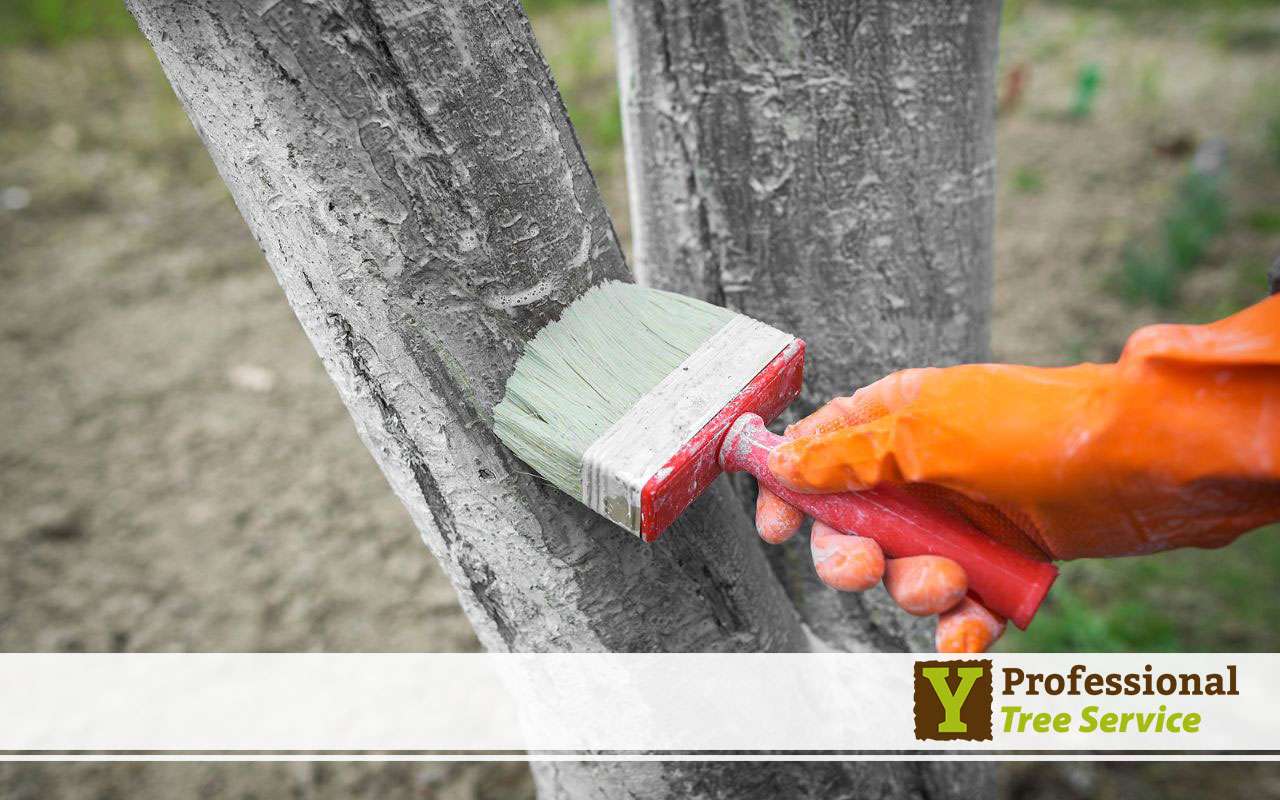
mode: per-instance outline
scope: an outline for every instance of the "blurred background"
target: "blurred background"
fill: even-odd
[[[370,458],[150,51],[118,0],[2,0],[0,18],[0,648],[9,651],[473,650],[478,647],[449,586]],[[1000,53],[994,350],[996,359],[1047,365],[1114,359],[1131,329],[1153,321],[1211,321],[1265,296],[1267,267],[1280,252],[1280,4],[1272,2],[1064,2],[1005,0]],[[1280,650],[1280,535],[1256,532],[1226,550],[1070,565],[1031,631],[1007,635],[1004,649],[1057,651]],[[0,786],[8,797],[511,797],[533,792],[523,765],[25,765],[0,765]],[[526,0],[530,16],[625,245],[628,230],[620,120],[607,6],[594,0]],[[1280,796],[1280,770],[1260,765],[1059,764],[1004,766],[1000,792],[1010,798]]]

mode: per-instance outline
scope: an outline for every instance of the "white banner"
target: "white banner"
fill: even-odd
[[[926,751],[1277,751],[1280,654],[1063,654],[997,655],[975,659],[877,654],[2,654],[0,659],[0,750],[113,752],[430,751],[457,753],[520,751],[595,752]]]

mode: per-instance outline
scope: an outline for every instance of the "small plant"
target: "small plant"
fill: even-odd
[[[1095,101],[1102,82],[1101,68],[1096,64],[1087,64],[1078,71],[1075,83],[1075,90],[1071,106],[1068,111],[1068,115],[1075,119],[1082,119],[1088,117],[1092,112]]]
[[[1222,231],[1226,221],[1226,204],[1216,177],[1193,172],[1184,177],[1177,189],[1174,203],[1163,221],[1162,232],[1166,251],[1177,271],[1181,273],[1191,269],[1199,261],[1211,240]]]
[[[1126,248],[1122,257],[1119,278],[1120,289],[1125,299],[1134,304],[1148,302],[1163,308],[1173,305],[1178,277],[1170,267],[1170,263],[1133,245]]]
[[[1017,192],[1025,194],[1037,194],[1044,190],[1044,178],[1042,172],[1034,167],[1022,166],[1017,169],[1013,176],[1013,187]]]
[[[1225,227],[1227,206],[1217,176],[1192,171],[1177,184],[1173,202],[1159,223],[1156,243],[1148,248],[1132,243],[1123,255],[1118,276],[1119,290],[1131,303],[1148,302],[1163,308],[1172,306],[1183,278],[1199,263],[1211,242]]]
[[[1276,167],[1280,167],[1280,110],[1276,110],[1268,118],[1264,134],[1264,146],[1272,162]]]

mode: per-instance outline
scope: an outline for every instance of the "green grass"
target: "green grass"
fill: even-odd
[[[122,0],[1,0],[0,5],[0,46],[25,45],[54,46],[72,39],[90,37],[111,37],[137,34],[136,24],[125,8]]]
[[[606,60],[610,50],[601,46],[602,42],[612,46],[609,15],[594,14],[575,15],[574,23],[554,46],[543,47],[549,66],[560,90],[574,128],[580,139],[589,162],[598,174],[610,168],[611,156],[622,147],[622,123],[618,88],[612,64]]]
[[[1273,234],[1280,233],[1280,208],[1266,208],[1253,210],[1245,217],[1245,224],[1253,231],[1264,234]]]
[[[1064,565],[1063,572],[1040,613],[1026,631],[1009,631],[1001,649],[1026,652],[1053,651],[1209,651],[1213,650],[1274,651],[1280,648],[1280,592],[1275,591],[1276,576],[1280,574],[1280,525],[1258,530],[1224,549],[1207,551],[1190,549],[1137,558],[1071,562]]]

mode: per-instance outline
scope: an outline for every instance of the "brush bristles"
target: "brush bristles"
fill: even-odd
[[[736,316],[732,311],[676,294],[613,281],[592,288],[565,310],[560,319],[547,325],[528,343],[509,380],[502,401],[494,408],[494,430],[503,443],[552,484],[581,501],[581,473],[583,454],[596,439],[708,339]]]

